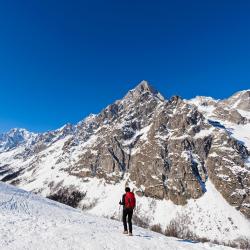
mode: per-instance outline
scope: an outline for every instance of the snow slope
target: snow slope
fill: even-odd
[[[190,250],[201,249],[230,249],[232,248],[205,243],[206,244],[187,242],[175,238],[171,238],[136,227],[134,229],[134,237],[129,237],[121,234],[122,228],[121,222],[114,221],[85,214],[72,208],[50,200],[37,196],[33,194],[2,183],[0,182],[0,243],[0,249],[4,250],[29,249],[73,249],[89,249],[93,250],[104,249],[169,249],[173,250],[184,249]]]

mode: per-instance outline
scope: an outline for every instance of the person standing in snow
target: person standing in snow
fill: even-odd
[[[125,188],[125,193],[122,197],[122,201],[119,202],[120,205],[123,205],[123,211],[122,220],[123,218],[124,231],[123,233],[125,234],[129,234],[129,236],[132,236],[132,221],[133,211],[135,207],[136,203],[136,200],[133,192],[130,192],[130,188],[128,187]],[[130,233],[128,233],[127,224],[127,218],[128,216],[129,232]]]

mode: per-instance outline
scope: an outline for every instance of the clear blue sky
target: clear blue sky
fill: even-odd
[[[6,131],[13,127],[24,127],[32,131],[43,131],[57,128],[67,122],[75,123],[90,113],[96,113],[115,100],[120,98],[141,80],[146,79],[166,97],[177,94],[189,99],[196,95],[208,95],[218,98],[224,98],[239,90],[250,88],[250,1],[234,0],[175,1],[129,0],[124,1],[114,0],[57,1],[49,0],[14,0],[0,2],[0,132]]]

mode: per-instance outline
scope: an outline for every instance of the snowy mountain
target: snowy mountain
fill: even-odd
[[[246,90],[244,91],[240,91],[236,93],[232,96],[226,100],[224,102],[232,108],[233,108],[249,112],[250,108],[250,90]]]
[[[35,135],[33,141],[25,140],[0,152],[0,176],[1,180],[86,211],[92,214],[116,219],[120,217],[118,203],[126,185],[130,186],[136,194],[138,202],[134,222],[145,227],[157,227],[164,233],[184,238],[201,239],[222,242],[237,241],[250,238],[250,160],[249,156],[250,142],[250,116],[248,91],[239,92],[226,100],[217,100],[207,97],[197,97],[191,100],[184,100],[177,96],[167,100],[144,80],[137,86],[128,92],[123,98],[108,106],[96,115],[91,115],[75,125],[68,124],[57,130]]]
[[[37,135],[28,131],[25,129],[21,129],[13,128],[15,129],[11,129],[9,132],[4,134],[0,134],[0,152],[2,152],[10,150],[24,144],[28,145],[32,145],[34,142]]]
[[[195,98],[188,101],[189,103],[197,106],[200,112],[201,112],[207,117],[218,119],[220,119],[225,122],[229,122],[239,124],[245,124],[250,122],[250,90],[243,90],[245,91],[240,91],[236,93],[227,99],[223,100],[216,100],[210,97],[206,97],[198,96]]]
[[[71,249],[92,250],[105,249],[109,250],[118,249],[143,249],[147,250],[156,249],[187,249],[191,250],[212,249],[232,249],[230,248],[206,243],[204,244],[180,240],[176,238],[166,237],[160,234],[156,233],[137,227],[134,228],[134,236],[130,237],[123,235],[121,222],[119,222],[85,214],[80,211],[56,202],[40,197],[28,192],[13,187],[0,182],[0,211],[1,216],[0,231],[1,235],[0,240],[0,248],[4,250],[25,249],[57,249],[66,250]]]

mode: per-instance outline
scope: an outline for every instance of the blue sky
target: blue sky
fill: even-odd
[[[90,113],[96,113],[115,100],[120,98],[130,89],[143,79],[147,80],[167,98],[176,94],[188,98],[198,95],[208,95],[217,98],[224,98],[239,90],[250,89],[250,1],[237,0],[181,1],[162,1],[136,0],[116,1],[104,0],[60,1],[46,0],[26,1],[13,0],[0,2],[0,132],[6,131],[13,127],[24,127],[32,131],[42,131],[54,129],[68,122],[75,123]]]

